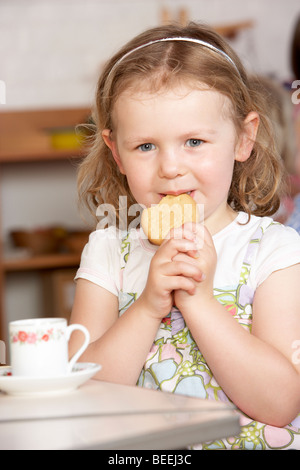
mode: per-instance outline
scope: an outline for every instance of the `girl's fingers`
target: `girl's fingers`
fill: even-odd
[[[160,255],[168,259],[172,260],[174,256],[175,256],[179,253],[197,252],[197,246],[196,242],[188,239],[183,238],[179,239],[175,238],[171,238],[170,240],[165,240],[162,244],[159,250]]]
[[[203,224],[190,222],[185,224],[180,227],[173,229],[172,228],[166,237],[166,240],[175,239],[186,239],[195,242],[198,250],[203,248],[206,241],[210,241],[210,239],[213,244],[210,234]]]
[[[195,224],[191,223],[187,223],[179,227],[171,229],[167,236],[166,235],[166,239],[172,239],[170,238],[179,239],[187,239],[192,241],[196,241],[197,235]]]
[[[169,278],[168,287],[173,291],[182,290],[187,292],[188,294],[193,295],[196,291],[196,285],[194,281],[190,278],[182,276],[174,276]]]
[[[203,281],[205,277],[204,274],[198,266],[194,264],[180,260],[176,261],[173,261],[165,266],[164,274],[168,276],[182,276],[193,279],[194,281],[199,282]]]

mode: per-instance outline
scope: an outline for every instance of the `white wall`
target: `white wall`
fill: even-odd
[[[184,6],[188,10],[190,19],[209,23],[214,25],[251,19],[256,23],[253,31],[245,31],[233,44],[243,57],[246,63],[260,73],[272,74],[284,80],[290,76],[289,59],[289,49],[291,32],[294,22],[300,11],[300,0],[172,0],[4,0],[0,1],[0,78],[7,83],[7,100],[6,109],[21,108],[85,105],[92,102],[96,78],[101,64],[123,43],[142,30],[158,23],[161,6],[167,6],[175,18],[180,7]]]
[[[159,24],[161,7],[168,7],[175,19],[180,8],[185,6],[191,20],[206,22],[213,25],[250,20],[254,20],[254,28],[243,32],[232,44],[239,53],[248,68],[262,74],[272,75],[283,81],[291,77],[289,58],[290,40],[294,23],[300,12],[299,0],[93,0],[0,0],[0,79],[6,83],[6,104],[0,104],[0,112],[14,109],[89,106],[93,100],[96,81],[102,63],[126,41],[144,29]],[[70,227],[81,223],[76,206],[76,190],[75,171],[62,162],[56,164],[24,165],[9,165],[3,171],[0,198],[4,207],[2,224],[6,241],[10,229],[21,225],[31,226],[64,222]],[[34,274],[25,276],[21,274],[8,279],[7,290],[7,309],[9,317],[38,315],[40,307]],[[24,292],[20,302],[15,292]]]

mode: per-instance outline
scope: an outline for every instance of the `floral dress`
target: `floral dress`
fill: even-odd
[[[163,319],[138,380],[139,386],[187,395],[212,400],[220,400],[224,402],[230,402],[228,398],[217,383],[203,356],[197,346],[179,310],[173,308],[169,315]],[[267,425],[253,420],[238,410],[237,411],[240,415],[241,433],[236,436],[194,446],[193,449],[244,449],[249,450],[272,449],[295,449],[300,450],[300,413],[292,423],[282,428]],[[269,219],[268,223],[259,227],[249,243],[242,267],[238,285],[214,290],[214,296],[250,334],[252,319],[252,303],[255,291],[248,285],[248,281],[251,269],[251,263],[254,259],[263,235],[274,222]],[[138,294],[121,291],[119,295],[119,306],[121,315],[136,299]],[[121,247],[121,269],[125,267],[130,251],[129,237],[124,236]]]

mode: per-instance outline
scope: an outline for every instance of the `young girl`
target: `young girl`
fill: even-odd
[[[80,193],[94,212],[114,207],[119,221],[119,196],[127,196],[128,215],[134,203],[149,207],[159,202],[163,196],[189,193],[204,210],[204,224],[187,224],[181,236],[173,230],[159,248],[151,244],[140,229],[121,230],[111,227],[94,231],[83,253],[77,276],[76,296],[71,321],[84,324],[91,333],[91,344],[81,359],[103,364],[98,379],[151,388],[214,400],[232,401],[240,411],[242,430],[239,436],[201,445],[196,448],[300,448],[300,345],[300,238],[294,230],[274,222],[269,216],[278,210],[283,175],[282,164],[275,148],[268,119],[260,104],[259,93],[250,89],[247,74],[237,56],[222,38],[205,26],[192,24],[186,27],[166,26],[151,29],[132,40],[108,62],[99,80],[94,120],[96,125],[93,147],[80,168],[79,179]],[[82,338],[73,336],[71,352]]]

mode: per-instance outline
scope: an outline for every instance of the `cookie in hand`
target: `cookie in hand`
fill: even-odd
[[[150,242],[156,245],[160,245],[169,233],[171,229],[180,227],[187,222],[199,222],[199,215],[196,203],[192,197],[185,193],[177,196],[168,195],[162,198],[159,204],[146,209],[142,212],[141,223],[142,228],[145,234],[148,238]]]

